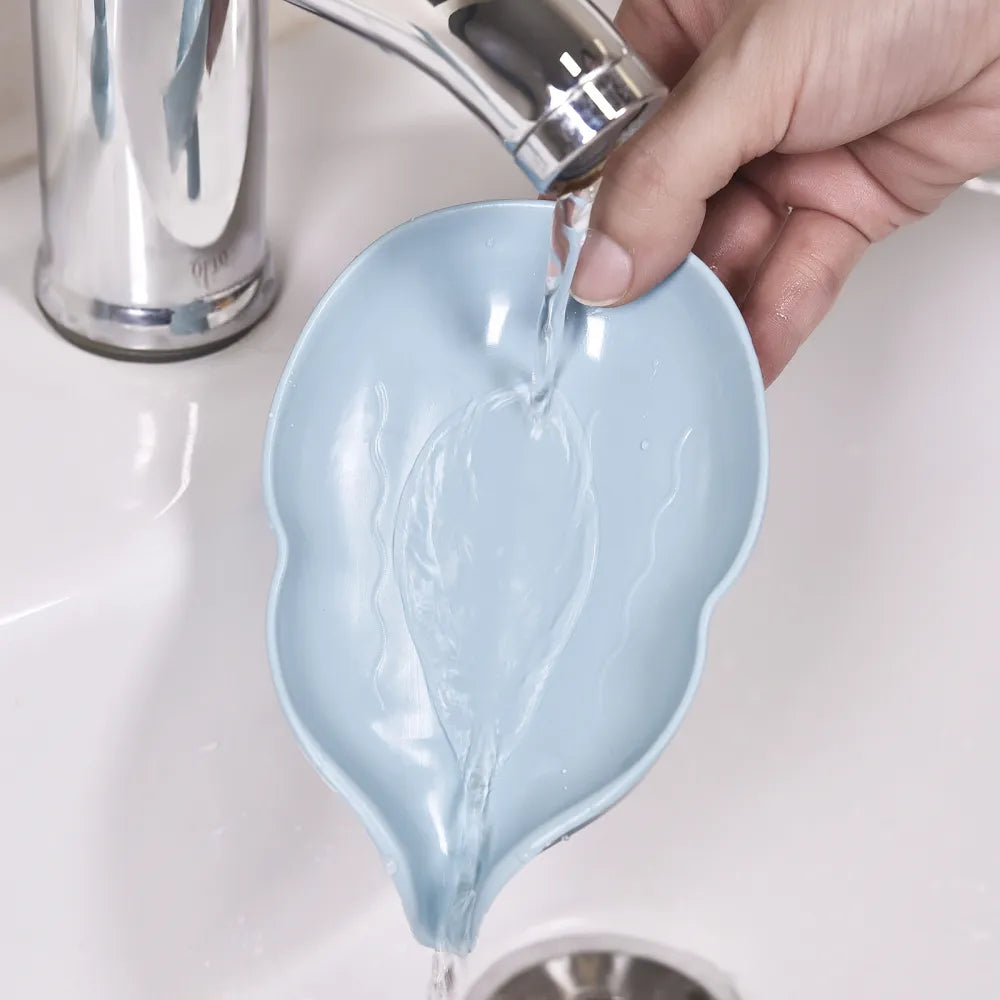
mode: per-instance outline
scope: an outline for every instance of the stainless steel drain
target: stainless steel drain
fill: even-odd
[[[643,943],[596,937],[578,937],[535,946],[510,956],[489,970],[470,991],[465,1000],[737,1000],[736,994],[717,973],[705,966],[692,971],[692,965],[705,965],[691,960],[667,958],[653,953],[659,950]]]

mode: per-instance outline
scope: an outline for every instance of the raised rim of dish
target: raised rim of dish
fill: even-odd
[[[408,856],[377,806],[326,752],[297,714],[285,682],[276,640],[277,608],[290,557],[290,548],[275,493],[272,460],[283,404],[299,359],[327,306],[357,269],[403,231],[447,215],[494,211],[553,212],[551,203],[522,200],[497,200],[453,206],[421,215],[389,230],[356,256],[330,286],[311,313],[284,367],[270,409],[263,450],[263,490],[268,517],[277,542],[277,557],[267,608],[267,647],[272,677],[281,707],[304,752],[328,785],[344,796],[361,819],[380,853],[397,864],[393,875],[410,927],[419,927],[417,896]],[[691,254],[680,267],[695,270],[711,288],[730,317],[744,351],[752,387],[760,453],[756,493],[744,540],[729,568],[703,602],[697,625],[697,644],[688,682],[682,699],[661,734],[631,766],[575,806],[560,813],[508,851],[489,871],[476,902],[476,920],[480,920],[500,891],[527,861],[564,836],[582,828],[621,801],[645,776],[673,738],[687,714],[702,677],[706,652],[708,626],[717,604],[742,572],[758,537],[766,503],[769,468],[769,443],[763,380],[746,324],[731,296],[711,269]]]

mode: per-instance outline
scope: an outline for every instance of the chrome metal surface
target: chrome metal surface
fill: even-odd
[[[468,993],[465,1000],[738,1000],[736,993],[720,974],[705,963],[686,956],[673,957],[645,943],[616,938],[580,937],[540,943],[509,956],[484,974]]]
[[[255,0],[32,0],[43,236],[36,267],[35,292],[41,308],[56,328],[78,343],[104,353],[157,360],[203,353],[236,339],[265,313],[275,295],[264,230],[266,2]]]
[[[276,294],[264,233],[265,77],[266,2],[260,0],[32,0],[43,226],[35,283],[36,299],[55,327],[76,342],[104,353],[158,360],[201,353],[230,342],[264,314]],[[492,129],[541,192],[579,186],[601,165],[608,154],[661,100],[666,92],[590,0],[371,0],[370,7],[348,0],[291,0],[297,4],[399,53],[447,87]],[[346,91],[324,96],[331,109],[354,98]]]
[[[587,0],[371,0],[364,4],[349,0],[289,0],[399,54],[445,85],[492,129],[541,192],[571,187],[598,168],[611,150],[657,106],[667,92],[636,55],[629,50],[609,20]],[[351,97],[346,93],[332,96],[332,106]]]

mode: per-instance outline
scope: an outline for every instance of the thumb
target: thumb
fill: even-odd
[[[705,216],[706,201],[726,185],[741,165],[774,148],[785,134],[795,103],[791,54],[776,41],[776,25],[766,26],[759,7],[728,20],[669,97],[656,117],[611,156],[591,216],[591,230],[584,245],[573,285],[573,295],[586,305],[605,306],[627,302],[647,292],[680,265],[695,242]]]

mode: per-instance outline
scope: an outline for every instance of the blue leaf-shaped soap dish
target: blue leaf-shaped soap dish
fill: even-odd
[[[442,725],[442,706],[429,689],[411,630],[416,613],[401,594],[398,574],[401,510],[420,490],[409,475],[437,431],[471,404],[523,382],[535,360],[537,324],[553,208],[533,201],[467,205],[419,218],[386,235],[358,258],[333,285],[310,319],[282,377],[271,413],[265,453],[265,496],[280,549],[268,616],[269,651],[279,698],[300,743],[321,774],[357,811],[392,873],[413,931],[424,944],[434,944],[455,844],[451,824],[462,781],[453,734]],[[709,269],[692,257],[667,281],[635,304],[611,310],[575,309],[570,325],[575,342],[559,378],[560,405],[572,409],[588,441],[588,522],[595,533],[590,584],[541,690],[531,693],[532,710],[494,779],[474,924],[506,882],[533,856],[606,811],[641,779],[674,734],[691,701],[701,671],[710,612],[746,562],[761,521],[767,478],[767,433],[762,380],[748,334],[737,308]],[[535,510],[528,483],[520,482],[519,510]],[[540,510],[551,494],[535,496]]]

